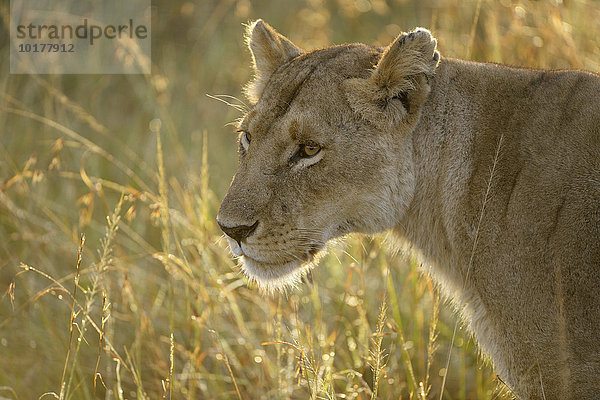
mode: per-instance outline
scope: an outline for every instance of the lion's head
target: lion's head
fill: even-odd
[[[306,53],[259,19],[249,26],[247,37],[256,76],[246,91],[253,106],[239,123],[239,168],[221,205],[217,221],[228,237],[232,252],[241,259],[244,272],[263,287],[272,288],[297,280],[315,261],[328,240],[353,232],[375,233],[395,226],[410,203],[414,189],[411,134],[418,120],[421,106],[429,92],[429,77],[433,74],[439,60],[435,40],[424,28],[400,35],[388,48],[378,48],[357,44],[335,46]]]

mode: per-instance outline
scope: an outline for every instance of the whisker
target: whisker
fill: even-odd
[[[243,105],[234,104],[224,99],[220,98],[220,96],[227,96],[225,95],[214,95],[206,94],[206,96],[215,100],[217,100],[233,108],[242,113],[246,113],[249,111],[248,110],[247,106]]]
[[[300,257],[286,250],[282,250],[282,252],[286,255],[291,257],[296,260],[301,262],[305,262],[306,260],[301,259]]]
[[[322,229],[316,228],[296,228],[292,230],[294,231],[303,232],[317,233],[322,234],[326,232]]]
[[[214,95],[217,97],[222,98],[220,97],[232,99],[238,101],[240,104],[241,102],[240,106],[246,108],[244,109],[249,110],[250,107],[246,104],[246,102],[241,99],[231,95],[222,94],[224,95]]]
[[[314,238],[308,237],[297,237],[292,240],[302,243],[314,243],[323,244],[327,243],[325,241]]]

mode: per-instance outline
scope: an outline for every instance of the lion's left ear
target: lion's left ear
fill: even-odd
[[[275,31],[270,25],[260,19],[247,26],[246,38],[248,46],[252,54],[253,65],[255,73],[255,79],[246,88],[246,93],[249,100],[255,103],[260,96],[268,79],[275,70],[278,67],[285,62],[301,54],[303,51],[284,36]]]
[[[437,42],[428,30],[422,28],[418,28],[412,32],[399,35],[386,49],[369,77],[365,79],[357,78],[348,79],[344,84],[346,95],[354,111],[384,130],[396,127],[403,122],[411,122],[410,116],[417,116],[420,107],[426,99],[430,89],[429,84],[429,77],[433,75],[441,57],[436,49]]]

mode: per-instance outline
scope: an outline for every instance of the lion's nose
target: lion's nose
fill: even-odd
[[[251,235],[258,225],[258,220],[253,225],[249,226],[245,225],[242,225],[234,227],[229,227],[222,225],[219,221],[218,223],[220,227],[225,234],[233,239],[239,243],[246,238]]]

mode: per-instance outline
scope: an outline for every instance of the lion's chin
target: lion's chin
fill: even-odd
[[[314,259],[303,262],[296,260],[290,261],[283,264],[270,264],[257,261],[247,256],[241,256],[241,267],[243,272],[249,279],[257,284],[261,290],[272,292],[277,291],[284,291],[288,288],[297,287],[301,282],[302,278],[308,273],[315,263]]]

